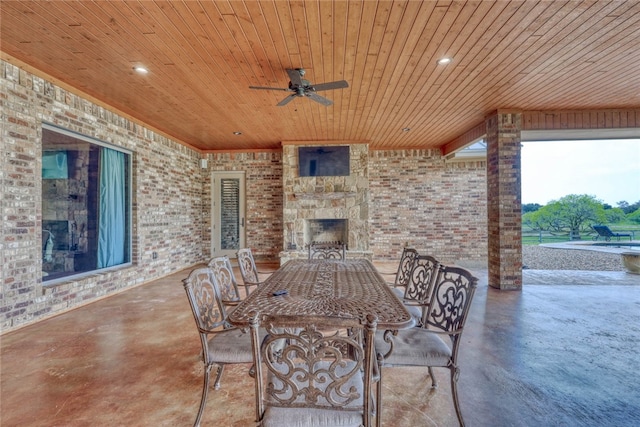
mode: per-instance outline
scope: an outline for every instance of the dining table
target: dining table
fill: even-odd
[[[378,330],[390,330],[394,331],[412,327],[415,321],[402,302],[368,259],[350,259],[346,260],[328,259],[294,259],[287,262],[272,274],[234,309],[227,320],[236,327],[245,328],[250,326],[251,319],[258,313],[262,316],[294,316],[298,318],[310,317],[315,319],[325,317],[329,318],[342,317],[360,320],[364,323],[368,315],[376,316]]]

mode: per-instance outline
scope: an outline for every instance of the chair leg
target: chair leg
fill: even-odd
[[[213,365],[205,365],[204,380],[203,388],[202,393],[201,400],[196,420],[195,419],[194,427],[199,427],[200,423],[204,410],[208,394],[210,375]]]
[[[454,405],[459,422],[460,426],[463,427],[465,426],[459,402],[457,388],[457,382],[459,375],[459,369],[454,366],[450,367],[451,373],[451,386],[452,394]]]
[[[434,389],[438,387],[437,381],[433,371],[433,369],[432,367],[428,367],[428,373],[431,379],[432,383],[432,388],[434,388]]]
[[[379,377],[377,384],[376,391],[376,403],[375,407],[376,427],[381,427],[382,409],[382,368],[380,368]]]
[[[223,372],[225,364],[220,364],[219,366],[218,364],[218,369],[216,378],[214,382],[214,389],[218,390],[220,387],[220,382]]]

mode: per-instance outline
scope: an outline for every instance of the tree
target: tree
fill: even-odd
[[[523,218],[523,223],[535,230],[544,230],[553,233],[569,233],[571,240],[579,240],[581,232],[586,232],[591,230],[590,226],[595,223],[601,223],[606,220],[605,212],[601,201],[590,195],[568,195],[553,201],[534,212],[527,213]]]
[[[627,219],[630,221],[640,224],[640,208],[627,215]]]
[[[625,214],[623,210],[619,208],[612,208],[606,209],[605,207],[604,214],[605,212],[606,222],[609,223],[618,223],[624,221],[626,218]]]
[[[537,203],[528,203],[522,205],[522,213],[525,214],[529,212],[533,212],[536,211],[542,207],[543,206]]]
[[[623,211],[629,207],[629,203],[626,201],[621,201],[617,202],[617,207],[623,210]]]
[[[640,209],[640,201],[635,202],[637,203],[629,204],[628,202],[624,201],[620,201],[618,202],[617,203],[618,207],[623,210],[626,215],[630,214],[636,211],[636,210]]]

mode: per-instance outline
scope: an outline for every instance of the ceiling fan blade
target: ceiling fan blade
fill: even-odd
[[[343,80],[339,81],[330,82],[312,85],[312,86],[315,91],[319,91],[336,89],[340,89],[349,87],[347,81]]]
[[[294,98],[298,96],[295,94],[291,94],[278,103],[277,106],[283,106],[287,104],[294,99]]]
[[[287,88],[281,88],[267,87],[249,86],[250,89],[269,90],[287,91],[291,91],[291,89]]]
[[[307,92],[306,95],[308,97],[312,100],[317,102],[326,106],[330,106],[334,103],[332,101],[326,98],[316,94],[312,92]]]
[[[300,71],[296,69],[288,69],[286,70],[291,82],[294,86],[303,86],[302,77],[301,79]]]

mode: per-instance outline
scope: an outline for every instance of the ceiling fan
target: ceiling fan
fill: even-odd
[[[293,93],[278,103],[277,106],[284,106],[297,97],[307,97],[312,100],[329,107],[334,103],[330,100],[315,93],[319,91],[347,88],[349,84],[344,80],[312,85],[309,81],[302,78],[305,74],[305,70],[301,68],[296,69],[286,69],[290,79],[289,88],[279,88],[255,86],[249,86],[250,89],[269,90],[277,90],[291,92]]]

